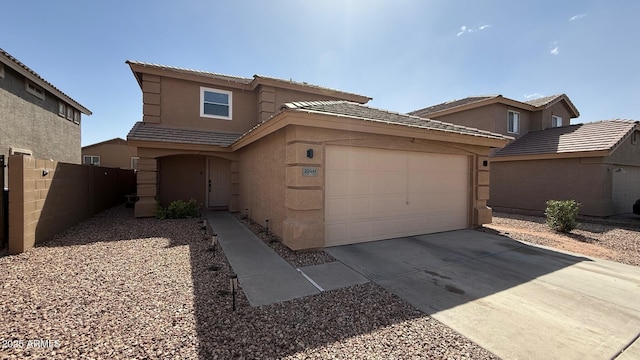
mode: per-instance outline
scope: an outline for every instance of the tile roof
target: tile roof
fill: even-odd
[[[345,101],[306,101],[304,102],[293,102],[282,105],[282,108],[297,111],[302,111],[327,114],[350,117],[367,121],[399,125],[432,130],[496,139],[512,139],[503,135],[482,130],[419,117],[410,115],[397,113],[370,107],[357,103]]]
[[[638,125],[638,121],[616,119],[612,120],[580,124],[563,127],[551,128],[530,132],[494,153],[496,157],[548,154],[556,154],[580,152],[605,151],[611,151],[627,137]]]
[[[33,70],[1,48],[0,49],[0,58],[3,57],[7,58],[13,65],[17,66],[16,71],[23,73],[23,75],[30,74],[39,85],[45,87],[51,93],[74,106],[78,110],[87,115],[91,115],[93,113],[89,110],[66,94],[49,82],[43,78]],[[12,67],[11,64],[6,64]]]
[[[428,115],[441,111],[474,103],[497,97],[501,95],[483,95],[481,96],[472,96],[461,99],[454,100],[438,104],[428,107],[411,112],[408,114],[423,117],[428,117]]]
[[[130,60],[127,60],[126,63],[131,65],[132,64],[150,68],[154,68],[162,70],[168,70],[181,73],[185,73],[217,79],[240,83],[241,84],[249,84],[255,79],[217,73],[186,68],[171,66],[157,64]]]
[[[554,104],[562,100],[564,100],[572,113],[572,118],[578,117],[579,113],[577,109],[566,94],[559,94],[531,100],[526,102],[522,102],[517,100],[506,98],[501,95],[493,95],[473,96],[457,100],[450,101],[414,111],[408,114],[423,117],[438,116],[434,114],[472,104],[478,103],[477,106],[481,106],[483,102],[492,103],[497,102],[506,104],[531,111],[537,111]]]
[[[527,101],[525,103],[529,104],[535,107],[541,107],[553,102],[557,99],[563,96],[565,94],[555,94],[557,95],[553,95],[539,98]]]
[[[235,142],[242,134],[226,133],[213,131],[168,127],[149,123],[137,122],[130,131],[126,140],[153,141],[173,143],[188,144],[211,145],[225,147],[229,146]]]
[[[290,84],[314,89],[340,93],[363,98],[363,103],[371,99],[371,98],[365,96],[325,87],[307,83],[308,82],[300,82],[261,75],[255,75],[251,78],[240,77],[212,72],[191,69],[136,61],[128,60],[125,62],[130,65],[136,65],[148,68],[153,68],[161,70],[167,70],[187,74],[192,74],[205,77],[233,82],[243,85],[252,86],[254,87],[265,81],[272,81],[283,84]]]

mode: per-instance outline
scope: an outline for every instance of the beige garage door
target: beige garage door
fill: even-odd
[[[326,150],[325,183],[325,245],[331,246],[460,229],[468,227],[469,185],[469,162],[467,156],[335,146],[328,146]]]

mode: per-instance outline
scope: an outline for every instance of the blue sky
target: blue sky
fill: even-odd
[[[640,1],[630,0],[591,1],[587,0],[537,1],[489,0],[342,0],[307,1],[301,0],[172,1],[158,0],[101,1],[71,0],[4,0],[2,4],[1,47],[93,112],[92,116],[82,118],[82,144],[86,145],[116,137],[123,137],[142,116],[141,92],[125,61],[134,60],[249,77],[258,74],[306,82],[374,97],[369,106],[402,112],[472,95],[497,94],[523,101],[539,96],[567,93],[582,115],[572,123],[618,118],[640,119],[640,28],[637,24]]]

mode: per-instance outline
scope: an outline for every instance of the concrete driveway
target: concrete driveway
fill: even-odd
[[[612,359],[640,359],[640,268],[603,260],[587,258],[524,244],[506,237],[468,230],[450,232],[343,246],[325,249],[336,259],[497,355],[506,359]]]

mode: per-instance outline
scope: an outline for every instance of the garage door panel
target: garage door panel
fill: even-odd
[[[326,245],[330,246],[351,243],[384,239],[458,229],[467,227],[469,201],[469,162],[467,156],[350,147],[328,146],[326,149],[327,167],[325,171],[327,185],[325,191],[326,217]],[[330,161],[334,156],[347,156],[347,161]],[[341,166],[346,162],[349,168],[334,168],[331,164]],[[345,176],[347,180],[346,189],[335,184],[344,184]]]

